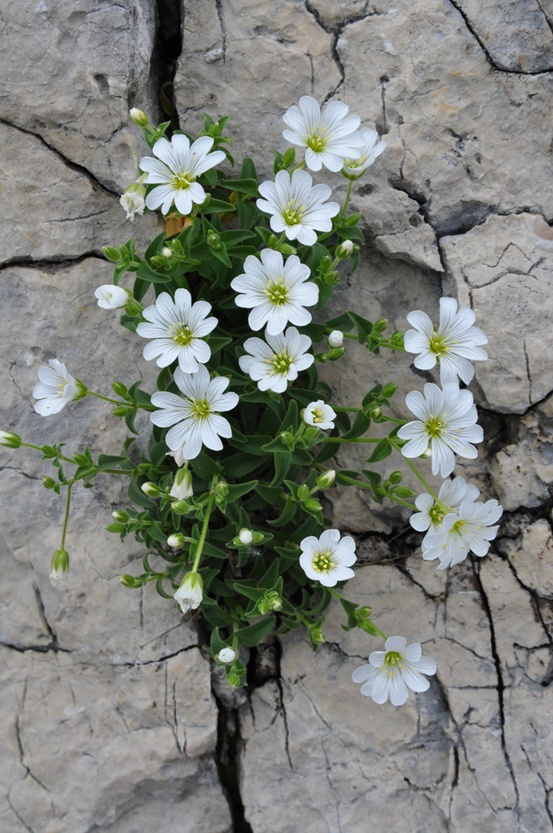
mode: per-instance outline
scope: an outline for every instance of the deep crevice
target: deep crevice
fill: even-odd
[[[184,3],[180,0],[156,0],[156,34],[151,61],[151,75],[158,93],[158,102],[162,118],[171,122],[169,132],[179,129],[179,118],[175,99],[174,82],[180,56],[182,52],[182,26],[184,18]]]
[[[253,833],[253,830],[245,815],[245,811],[240,788],[240,755],[242,748],[238,710],[227,706],[217,694],[213,688],[212,692],[218,708],[217,744],[215,755],[215,761],[220,781],[230,809],[233,833]]]
[[[21,267],[25,267],[39,269],[48,272],[54,272],[72,265],[76,265],[90,258],[95,258],[107,262],[101,251],[94,250],[77,256],[71,257],[64,257],[54,256],[50,258],[38,259],[34,259],[29,256],[21,256],[12,258],[3,262],[0,266],[0,271],[10,268]]]

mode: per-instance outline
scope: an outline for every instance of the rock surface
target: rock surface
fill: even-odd
[[[2,302],[0,424],[38,443],[70,440],[70,449],[87,440],[94,451],[116,452],[126,433],[100,401],[73,402],[56,420],[36,416],[30,395],[38,366],[56,355],[93,389],[108,394],[110,380],[152,379],[134,336],[119,327],[116,314],[97,308],[92,292],[111,277],[100,247],[136,238],[139,249],[158,229],[154,216],[128,223],[117,201],[144,150],[139,131],[127,122],[128,106],[142,106],[155,116],[173,94],[182,129],[197,132],[203,111],[228,116],[237,151],[254,154],[264,175],[272,177],[270,148],[284,149],[281,114],[303,94],[344,100],[383,135],[389,146],[352,196],[367,238],[358,272],[345,274],[330,311],[352,309],[404,331],[407,311],[420,307],[435,316],[442,291],[472,306],[489,338],[490,361],[477,367],[474,389],[487,437],[477,460],[460,467],[490,497],[496,494],[508,510],[494,552],[443,574],[420,558],[420,537],[408,529],[408,510],[371,504],[364,495],[334,489],[325,494],[336,524],[358,537],[359,566],[348,596],[371,607],[382,630],[420,640],[439,665],[430,689],[398,710],[367,701],[349,677],[379,643],[359,631],[343,632],[339,609],[331,606],[324,627],[328,642],[315,654],[297,634],[252,655],[252,688],[234,699],[211,675],[194,626],[154,592],[125,590],[117,577],[136,568],[141,551],[102,530],[124,498],[123,488],[106,474],[94,489],[76,491],[68,542],[72,561],[66,593],[50,587],[50,555],[58,545],[63,505],[41,484],[46,467],[33,454],[3,450],[0,622],[1,698],[0,828],[3,833],[174,833],[358,832],[370,825],[396,833],[467,833],[552,833],[553,766],[551,753],[553,596],[551,518],[553,379],[551,369],[553,166],[548,128],[553,80],[552,9],[542,0],[409,0],[255,0],[183,0],[129,0],[63,5],[57,0],[6,7],[0,113],[2,138]],[[326,367],[327,379],[344,405],[353,403],[377,381],[399,380],[393,413],[405,415],[404,395],[430,377],[413,373],[407,354],[374,356],[348,343],[347,361]],[[357,466],[360,456],[350,448],[340,451],[340,464]],[[346,192],[338,174],[326,177],[341,200]],[[174,84],[161,88],[180,49]],[[379,468],[389,475],[402,461],[388,457]]]

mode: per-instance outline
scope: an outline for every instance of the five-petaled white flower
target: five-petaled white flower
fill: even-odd
[[[257,257],[250,255],[244,261],[244,273],[239,275],[232,280],[231,287],[240,293],[235,300],[237,306],[251,309],[248,319],[249,326],[255,331],[260,330],[266,323],[268,335],[277,335],[283,332],[288,322],[300,326],[308,324],[312,319],[312,314],[304,307],[316,305],[319,295],[319,290],[316,284],[308,281],[311,274],[309,267],[301,262],[297,256],[293,255],[284,260],[281,253],[270,249],[263,249],[260,253],[261,262]]]
[[[332,230],[332,218],[339,213],[340,207],[336,202],[325,202],[331,195],[330,186],[323,184],[313,185],[312,177],[305,171],[297,170],[291,175],[286,171],[278,171],[274,181],[265,181],[259,185],[259,192],[263,198],[256,201],[258,209],[271,215],[270,222],[271,229],[278,233],[284,232],[287,238],[306,245],[313,245],[317,240],[316,231],[326,232]]]
[[[458,476],[451,480],[445,480],[442,484],[438,493],[438,502],[430,493],[422,493],[415,499],[415,504],[419,511],[411,516],[410,521],[411,526],[418,531],[423,532],[429,530],[432,534],[440,529],[443,519],[450,511],[457,510],[465,500],[476,501],[480,493],[477,487],[467,483],[462,477]]]
[[[424,387],[424,395],[417,391],[409,392],[406,397],[406,404],[417,419],[401,427],[398,432],[399,438],[409,440],[401,450],[403,455],[409,458],[418,457],[430,447],[432,458],[432,474],[440,472],[442,477],[447,477],[455,468],[455,453],[466,458],[473,459],[477,457],[477,449],[471,444],[483,441],[483,430],[477,423],[477,413],[472,394],[467,390],[460,390],[454,386],[448,386],[442,390],[435,384],[427,383]]]
[[[120,198],[119,202],[126,212],[127,219],[133,221],[136,213],[143,215],[146,205],[145,198],[146,190],[143,183],[147,176],[145,172],[133,183],[126,189]]]
[[[360,666],[353,673],[352,678],[355,683],[362,683],[361,694],[372,697],[377,704],[383,704],[389,699],[394,706],[402,705],[406,702],[410,689],[416,692],[426,691],[429,687],[429,681],[422,675],[432,675],[436,673],[436,663],[431,657],[423,656],[420,643],[413,643],[408,646],[405,637],[396,636],[386,639],[385,650],[372,652],[369,657],[369,663]]]
[[[243,345],[248,354],[240,357],[239,362],[240,368],[258,383],[258,388],[263,391],[270,390],[279,393],[285,392],[289,381],[294,381],[297,377],[299,372],[306,369],[314,363],[314,356],[307,352],[311,346],[311,339],[305,335],[301,335],[295,327],[289,327],[285,333],[275,336],[266,335],[266,342],[256,337],[247,339]]]
[[[414,329],[405,333],[405,351],[418,354],[413,362],[418,369],[429,370],[439,363],[440,367],[440,376],[442,385],[457,383],[457,376],[466,384],[470,383],[474,375],[474,368],[470,361],[481,361],[487,359],[487,354],[479,345],[486,344],[488,340],[484,333],[477,327],[473,326],[476,314],[467,306],[462,306],[457,309],[457,300],[443,296],[440,300],[440,313],[439,324],[437,328],[425,312],[417,310],[408,313],[407,319]]]
[[[356,561],[355,550],[356,546],[353,538],[349,536],[342,537],[339,531],[335,529],[328,529],[323,532],[320,537],[310,536],[303,539],[300,544],[301,552],[299,563],[306,575],[311,579],[319,581],[323,586],[330,587],[335,586],[337,582],[350,579],[355,575],[350,566]]]
[[[187,460],[192,460],[200,454],[203,445],[218,452],[223,447],[220,437],[228,438],[232,437],[232,429],[227,419],[218,414],[233,409],[238,404],[239,398],[235,392],[224,393],[229,384],[229,379],[217,376],[211,379],[206,368],[201,366],[196,374],[186,374],[180,368],[176,369],[174,377],[179,390],[184,394],[184,398],[173,393],[158,391],[151,396],[151,403],[160,409],[150,415],[151,422],[160,427],[171,427],[166,436],[167,446],[173,451],[181,450]]]
[[[81,397],[86,390],[85,386],[71,375],[67,370],[65,364],[56,359],[52,359],[48,361],[48,366],[41,366],[38,371],[39,380],[35,385],[32,392],[33,397],[38,400],[34,405],[34,411],[43,416],[59,413],[69,402]]]
[[[103,309],[108,309],[112,310],[124,307],[130,299],[131,294],[128,290],[118,286],[111,284],[101,286],[96,289],[94,294],[97,299],[98,306]]]
[[[302,414],[302,419],[307,425],[318,428],[322,430],[329,430],[334,428],[334,423],[333,421],[336,417],[336,413],[332,407],[324,403],[324,400],[318,400],[307,405]]]
[[[456,511],[446,514],[437,532],[428,532],[423,542],[423,559],[428,560],[440,559],[439,569],[444,569],[462,562],[471,550],[476,556],[483,557],[488,553],[491,541],[496,537],[499,528],[496,524],[504,511],[495,498],[484,503],[468,499],[463,501]]]
[[[317,101],[312,96],[302,96],[298,106],[294,105],[288,109],[283,118],[289,129],[283,131],[283,137],[293,145],[305,148],[305,161],[308,168],[314,171],[319,171],[323,165],[332,172],[341,171],[344,157],[358,158],[360,151],[360,147],[364,142],[357,129],[361,121],[358,115],[348,115],[349,107],[341,101],[332,101],[325,106],[322,111]]]
[[[161,207],[162,213],[167,215],[173,203],[181,214],[186,215],[191,212],[193,204],[202,204],[206,197],[204,189],[197,181],[198,177],[225,160],[225,154],[221,151],[210,152],[214,141],[211,137],[201,137],[191,144],[184,134],[174,134],[170,142],[165,138],[161,138],[154,144],[152,151],[155,157],[145,157],[140,160],[139,167],[148,174],[145,183],[155,185],[146,198],[146,205],[151,211]]]
[[[203,584],[201,576],[198,573],[190,572],[184,578],[180,586],[174,595],[175,600],[179,603],[183,614],[186,614],[190,609],[195,610],[200,606],[203,598]]]
[[[196,373],[201,365],[207,362],[211,355],[211,349],[204,339],[217,325],[218,321],[215,317],[206,318],[211,311],[211,305],[203,300],[192,303],[191,295],[185,288],[176,289],[174,301],[166,291],[159,295],[155,304],[145,308],[142,315],[148,320],[139,324],[136,331],[141,337],[154,339],[144,347],[143,355],[146,360],[157,358],[156,364],[160,367],[166,367],[178,359],[179,367],[186,373]]]
[[[349,176],[358,177],[369,167],[370,167],[385,149],[387,145],[384,140],[380,140],[377,132],[370,128],[365,127],[359,131],[363,141],[362,147],[358,148],[360,155],[358,158],[343,158],[343,169]]]

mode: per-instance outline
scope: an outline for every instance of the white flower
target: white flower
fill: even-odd
[[[242,544],[247,545],[251,544],[253,540],[253,533],[251,529],[244,528],[239,531],[239,539]]]
[[[358,115],[348,115],[349,107],[341,101],[332,101],[325,106],[322,111],[317,101],[309,95],[300,98],[299,107],[294,105],[288,109],[283,118],[289,129],[283,131],[283,137],[293,145],[305,148],[305,162],[310,170],[319,171],[323,165],[332,172],[341,171],[344,156],[358,158],[363,140],[357,129],[361,121]]]
[[[179,588],[174,595],[175,600],[179,603],[183,614],[187,613],[190,609],[195,610],[200,606],[203,598],[203,583],[200,575],[196,573],[190,572],[184,578]]]
[[[351,176],[358,177],[369,167],[373,164],[378,157],[385,149],[387,145],[384,140],[379,140],[378,134],[375,130],[368,128],[362,128],[359,132],[363,141],[362,147],[358,148],[359,154],[358,158],[344,158],[342,161],[344,171]]]
[[[99,308],[112,310],[124,307],[132,295],[128,290],[112,284],[110,285],[103,285],[97,288],[94,294],[97,299]]]
[[[192,476],[187,466],[185,465],[178,469],[174,479],[174,482],[169,492],[170,496],[178,500],[185,500],[192,496],[193,494]]]
[[[254,332],[267,325],[266,332],[270,335],[277,335],[283,332],[288,322],[300,326],[308,324],[312,319],[312,314],[304,308],[315,305],[319,296],[319,289],[315,283],[307,282],[311,274],[309,267],[301,262],[297,256],[293,255],[284,260],[281,253],[270,249],[265,249],[260,252],[261,263],[257,257],[250,255],[244,261],[244,273],[239,275],[232,280],[231,287],[239,293],[235,300],[237,307],[252,308],[248,318],[249,325]]]
[[[333,330],[328,337],[328,343],[331,348],[338,348],[342,346],[344,340],[344,336],[342,332],[337,330]]]
[[[451,480],[445,480],[440,488],[438,495],[439,500],[446,508],[446,512],[430,493],[422,493],[415,499],[415,504],[419,512],[412,515],[410,519],[411,526],[418,531],[422,532],[428,530],[434,532],[438,531],[446,514],[450,511],[458,509],[463,501],[476,501],[480,493],[477,487],[467,483],[462,477],[458,476]]]
[[[406,404],[418,420],[407,423],[399,429],[398,436],[409,441],[401,450],[405,457],[418,457],[430,447],[433,474],[440,472],[442,477],[446,477],[454,470],[455,464],[454,452],[465,458],[473,459],[477,457],[477,450],[471,443],[481,442],[483,438],[482,428],[476,424],[477,413],[472,394],[467,390],[460,390],[453,386],[448,386],[442,391],[437,385],[429,383],[424,385],[424,395],[415,390],[406,395]]]
[[[439,362],[440,368],[440,376],[442,385],[457,383],[457,375],[466,384],[470,383],[474,375],[474,368],[470,361],[481,361],[487,359],[487,354],[479,345],[485,344],[489,341],[480,328],[473,326],[476,314],[467,306],[462,306],[457,310],[457,300],[443,296],[440,300],[440,316],[437,328],[425,312],[418,310],[409,313],[406,318],[415,329],[405,332],[405,351],[418,354],[413,362],[418,369],[429,370]]]
[[[207,362],[211,356],[211,349],[204,339],[217,325],[218,321],[215,317],[206,318],[211,311],[211,305],[203,300],[192,303],[191,295],[185,288],[176,289],[174,301],[166,291],[159,295],[154,305],[146,307],[142,313],[147,322],[141,322],[137,327],[138,336],[154,339],[144,347],[143,355],[146,360],[157,358],[156,364],[160,367],[166,367],[178,359],[179,367],[186,373],[196,373],[201,365]]]
[[[51,566],[51,571],[49,575],[50,581],[53,586],[59,589],[63,589],[67,584],[67,577],[69,566],[69,555],[65,550],[61,549],[60,550],[56,550],[53,556]]]
[[[38,371],[39,380],[35,385],[32,392],[33,398],[40,400],[34,404],[34,411],[43,416],[59,413],[68,403],[82,395],[84,386],[68,372],[65,365],[56,359],[52,359],[48,361],[48,366],[41,366]]]
[[[191,460],[199,456],[203,444],[213,450],[221,450],[223,446],[220,437],[228,438],[232,436],[232,430],[228,420],[220,416],[218,412],[231,410],[238,404],[239,398],[235,392],[224,393],[229,384],[229,379],[217,376],[211,379],[206,368],[201,366],[196,374],[186,374],[178,367],[175,372],[175,382],[185,398],[169,392],[157,392],[152,395],[151,403],[161,409],[150,414],[151,421],[156,425],[162,427],[172,426],[166,436],[166,442],[169,448],[174,451],[181,450],[187,460]]]
[[[423,559],[428,560],[440,559],[439,570],[457,564],[465,559],[470,551],[481,558],[489,552],[490,543],[496,536],[499,528],[496,523],[502,515],[503,509],[495,499],[482,503],[468,499],[463,501],[457,511],[446,514],[437,532],[430,532],[425,536],[423,550]]]
[[[280,171],[276,174],[275,181],[265,181],[259,185],[259,192],[265,199],[256,200],[257,207],[262,211],[271,214],[270,223],[272,230],[278,233],[285,232],[287,238],[306,245],[313,245],[317,240],[316,231],[328,232],[332,229],[332,218],[339,213],[340,207],[336,202],[324,203],[331,195],[331,188],[324,184],[313,185],[312,177],[306,171],[298,170],[291,175],[286,171]]]
[[[307,576],[314,580],[318,580],[323,586],[332,587],[339,581],[343,581],[352,578],[355,574],[350,567],[356,560],[354,539],[349,536],[342,537],[337,529],[328,529],[323,532],[320,537],[310,536],[303,539],[300,544],[302,552],[299,561],[300,565]]]
[[[244,348],[249,355],[242,356],[239,360],[240,368],[258,383],[258,388],[263,391],[271,390],[281,394],[286,389],[289,381],[293,381],[298,377],[298,372],[307,369],[314,361],[314,355],[307,353],[312,343],[308,336],[301,335],[295,327],[289,327],[284,334],[274,336],[266,335],[266,342],[258,338],[250,338],[245,341]]]
[[[233,662],[237,657],[236,651],[229,647],[225,647],[218,652],[217,658],[220,662],[228,664]]]
[[[136,213],[143,215],[146,205],[145,199],[146,191],[145,187],[143,183],[146,178],[147,174],[142,174],[138,179],[127,188],[121,196],[119,202],[126,212],[127,219],[133,220]]]
[[[183,449],[182,447],[172,451],[167,452],[168,456],[172,456],[179,467],[185,466],[188,462],[187,458],[183,455]]]
[[[154,144],[152,151],[155,157],[143,157],[139,164],[140,169],[148,173],[146,183],[156,185],[146,197],[146,205],[151,211],[161,207],[162,213],[167,214],[173,203],[183,216],[191,212],[193,204],[202,204],[206,197],[203,187],[196,181],[199,176],[225,160],[225,154],[221,151],[210,152],[214,141],[212,137],[201,137],[191,144],[184,134],[175,134],[170,142],[165,138],[161,138]]]
[[[369,664],[362,665],[354,671],[352,678],[355,683],[364,683],[360,690],[362,695],[369,696],[378,704],[383,704],[389,699],[394,706],[405,704],[410,689],[416,692],[426,691],[429,687],[429,682],[423,675],[432,675],[436,673],[436,664],[433,659],[422,655],[420,643],[413,643],[407,646],[406,639],[398,635],[387,639],[385,645],[385,650],[372,652],[369,657]]]
[[[324,400],[318,400],[307,405],[302,414],[302,419],[307,425],[318,428],[322,430],[329,430],[334,428],[334,424],[333,420],[336,418],[336,414],[332,407],[324,403]]]

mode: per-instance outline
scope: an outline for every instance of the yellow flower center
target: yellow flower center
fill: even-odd
[[[282,278],[277,281],[270,280],[264,291],[270,301],[274,305],[279,306],[284,304],[287,302],[289,294],[289,288],[284,285]]]
[[[172,324],[169,328],[169,332],[174,342],[180,346],[188,346],[193,339],[193,332],[190,330],[189,326],[181,322],[177,324]]]
[[[319,552],[314,555],[312,562],[312,566],[317,572],[324,573],[328,572],[334,565],[334,563],[332,560],[330,550],[325,552]]]
[[[440,525],[442,521],[445,516],[444,512],[438,504],[434,504],[434,505],[429,511],[429,515],[431,522],[435,525]]]
[[[319,408],[313,408],[311,414],[312,412],[312,419],[314,423],[320,423],[324,421],[324,416],[322,410]]]
[[[446,423],[444,419],[440,417],[436,416],[435,417],[431,417],[426,421],[425,426],[426,432],[431,439],[438,438],[442,436]]]
[[[397,666],[401,663],[402,656],[399,652],[395,651],[390,651],[386,653],[384,660],[384,665],[391,669],[395,668]]]
[[[438,357],[445,355],[449,349],[446,339],[442,336],[438,335],[435,330],[433,334],[429,340],[429,350],[433,353]]]
[[[327,145],[327,140],[319,132],[315,132],[306,138],[306,145],[316,153],[323,151]],[[321,129],[321,132],[324,132],[324,129]]]
[[[173,184],[174,188],[179,189],[188,189],[192,183],[196,181],[196,177],[191,174],[187,172],[182,172],[174,175],[173,180]]]
[[[192,416],[199,420],[206,419],[210,415],[211,411],[210,405],[207,400],[196,400],[192,402]]]
[[[450,533],[458,535],[462,535],[463,531],[467,528],[467,522],[459,518],[452,526],[450,529]]]
[[[266,361],[273,366],[272,374],[273,373],[285,375],[289,372],[292,362],[292,358],[284,351],[279,354],[277,354],[271,359],[267,359]]]
[[[305,206],[299,206],[296,199],[292,199],[282,211],[282,216],[285,223],[289,226],[297,225],[301,220],[305,211]]]
[[[354,159],[344,158],[343,162],[343,166],[349,168],[357,168],[362,166],[368,157],[366,155],[361,157],[358,159]]]

